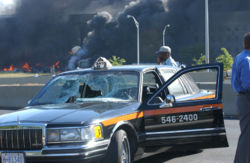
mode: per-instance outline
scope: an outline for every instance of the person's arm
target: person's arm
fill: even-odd
[[[161,61],[158,55],[157,57],[157,64],[160,65]]]
[[[245,90],[250,92],[250,60],[246,58],[241,62],[240,66],[241,68],[240,80],[241,78],[241,85],[244,89]]]
[[[237,74],[236,70],[236,66],[237,58],[235,58],[232,68],[232,75],[231,80],[231,84],[233,88],[234,92],[237,92],[235,85],[236,85],[236,74]]]

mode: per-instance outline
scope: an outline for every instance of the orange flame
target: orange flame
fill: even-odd
[[[60,65],[60,61],[57,61],[55,65],[56,68],[60,68],[59,63]]]
[[[3,71],[14,71],[14,69],[13,65],[10,65],[9,68],[4,68]]]
[[[28,72],[31,72],[31,68],[27,62],[26,61],[22,67],[22,69]]]
[[[52,65],[52,67],[59,68],[60,68],[60,64],[59,66],[60,62],[61,61],[57,61],[56,63]]]

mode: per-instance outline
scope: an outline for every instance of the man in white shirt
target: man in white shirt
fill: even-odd
[[[178,66],[174,59],[171,56],[171,48],[168,46],[161,46],[159,50],[156,52],[157,56],[157,62],[159,65],[163,65],[176,66],[176,67]]]

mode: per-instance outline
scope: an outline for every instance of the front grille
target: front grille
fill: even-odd
[[[0,150],[37,150],[42,149],[43,145],[42,136],[42,129],[1,129],[0,132]]]

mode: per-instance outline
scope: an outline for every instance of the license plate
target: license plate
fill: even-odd
[[[2,163],[25,163],[24,153],[2,153],[1,156]]]

